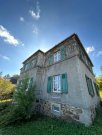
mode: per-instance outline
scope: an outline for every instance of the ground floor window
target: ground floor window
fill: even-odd
[[[56,114],[56,115],[60,114],[61,108],[60,104],[54,103],[52,103],[51,109],[52,113]]]

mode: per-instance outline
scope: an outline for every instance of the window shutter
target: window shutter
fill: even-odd
[[[31,88],[33,84],[33,78],[30,78],[29,85],[28,83],[28,88]]]
[[[49,65],[53,64],[53,54],[50,54],[49,59]]]
[[[94,87],[97,95],[99,96],[99,92],[97,84],[94,82]]]
[[[68,84],[67,77],[67,73],[63,74],[62,73],[61,80],[61,87],[62,93],[66,93],[67,95],[68,91]]]
[[[91,91],[91,95],[94,96],[95,95],[93,85],[92,80],[90,78],[90,83]]]
[[[47,92],[50,93],[51,93],[52,85],[52,77],[50,77],[52,76],[48,77],[47,88]]]
[[[61,49],[61,60],[64,60],[65,58],[65,47],[64,45]]]
[[[89,93],[92,97],[95,95],[93,87],[92,80],[85,75],[87,84],[88,89]]]

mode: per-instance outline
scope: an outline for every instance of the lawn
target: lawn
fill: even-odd
[[[97,116],[92,126],[88,127],[83,126],[85,125],[80,124],[70,123],[59,120],[48,118],[40,118],[35,121],[28,122],[19,124],[20,125],[15,125],[3,128],[0,129],[0,135],[102,135],[102,108],[100,108],[99,113],[98,111]]]

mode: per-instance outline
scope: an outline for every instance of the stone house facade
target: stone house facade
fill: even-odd
[[[96,83],[95,77],[92,69],[93,65],[80,40],[77,34],[73,34],[49,50],[45,53],[40,50],[39,50],[32,55],[23,62],[23,68],[21,68],[20,79],[21,80],[25,77],[26,73],[33,84],[35,83],[36,85],[36,106],[37,110],[44,114],[52,117],[56,117],[67,120],[74,120],[78,122],[84,123],[86,125],[90,125],[95,117],[96,113],[96,109],[99,104],[100,100],[98,94],[98,89]]]

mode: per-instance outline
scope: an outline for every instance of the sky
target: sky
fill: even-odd
[[[21,73],[20,72],[20,68],[22,67],[22,62],[28,57],[32,54],[39,49],[46,52],[47,50],[51,48],[55,45],[69,36],[74,33],[78,34],[78,35],[80,39],[91,59],[94,65],[94,72],[97,77],[101,74],[100,67],[102,64],[102,0],[0,0],[0,72],[4,73],[3,74],[3,75],[8,74],[12,75]]]

